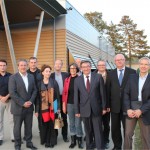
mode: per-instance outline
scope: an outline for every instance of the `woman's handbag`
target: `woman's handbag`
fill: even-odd
[[[59,117],[55,119],[54,125],[54,129],[59,129],[63,127],[64,125],[63,119],[61,118],[61,114],[59,112],[58,116]]]

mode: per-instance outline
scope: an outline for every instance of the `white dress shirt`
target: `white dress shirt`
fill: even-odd
[[[148,73],[143,77],[142,78],[139,74],[139,81],[138,94],[138,101],[142,101],[142,89],[148,75]]]
[[[86,87],[87,80],[87,76],[85,75],[83,74],[85,86]],[[91,82],[91,72],[88,76],[89,76],[89,82]]]
[[[28,79],[28,74],[26,72],[26,75],[23,75],[23,74],[19,72],[22,78],[25,85],[26,90],[28,93],[28,84],[29,86]]]

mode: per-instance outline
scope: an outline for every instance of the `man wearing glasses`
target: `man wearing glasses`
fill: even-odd
[[[114,59],[116,65],[116,69],[112,70],[109,74],[108,85],[108,96],[110,109],[111,115],[111,125],[112,139],[114,144],[114,148],[112,149],[117,150],[122,149],[122,141],[121,126],[121,122],[123,126],[123,129],[125,129],[125,117],[123,113],[123,101],[124,89],[126,85],[129,75],[132,74],[136,73],[136,71],[132,69],[125,66],[125,59],[124,55],[120,54],[117,54]]]

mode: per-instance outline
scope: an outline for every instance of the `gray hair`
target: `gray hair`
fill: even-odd
[[[105,62],[105,65],[107,65],[105,60],[101,60],[101,59],[97,61],[97,66],[99,62]]]
[[[143,60],[147,60],[150,66],[150,59],[147,57],[143,57],[139,59],[139,63]]]
[[[24,63],[28,64],[28,61],[26,59],[22,58],[21,59],[20,58],[17,62],[18,67],[20,62],[26,62]]]

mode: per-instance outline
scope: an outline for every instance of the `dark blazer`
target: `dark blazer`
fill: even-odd
[[[117,69],[115,69],[110,72],[109,71],[108,84],[107,82],[108,86],[108,90],[107,88],[108,92],[109,106],[111,108],[111,112],[116,113],[120,113],[118,112],[123,111],[123,99],[124,89],[125,87],[130,74],[132,74],[136,73],[136,71],[130,68],[126,67],[125,68],[124,76],[123,78],[122,85],[120,86],[118,78]]]
[[[91,113],[91,109],[93,113],[96,116],[100,115],[102,113],[102,109],[105,109],[106,105],[106,98],[105,94],[104,85],[103,79],[101,75],[95,73],[91,73],[90,91],[89,93],[87,92],[84,81],[84,76],[82,75],[78,77],[75,79],[74,88],[74,100],[75,114],[80,114],[82,118],[83,117],[89,117]]]
[[[69,77],[69,73],[65,72],[61,72],[62,77],[63,81],[63,84],[64,86],[64,82],[67,77]],[[53,72],[50,77],[50,78],[55,79],[55,72]]]
[[[139,79],[139,74],[132,74],[134,75],[130,75],[129,79],[124,92],[124,107],[126,112],[128,109],[132,109],[132,107],[131,102],[136,101],[138,101],[138,91],[139,85],[138,87]],[[150,74],[148,74],[147,78],[143,86],[142,91],[142,107],[141,105],[140,109],[142,112],[142,119],[144,124],[149,125],[150,125]]]
[[[37,91],[33,75],[29,74],[28,75],[28,82],[29,84],[28,89],[28,93],[26,90],[25,85],[21,76],[19,73],[17,73],[15,74],[11,76],[10,75],[9,84],[9,92],[12,100],[11,101],[11,113],[17,115],[21,115],[22,113],[22,109],[24,108],[23,106],[26,101],[31,101],[32,103],[33,104],[37,94]],[[28,109],[28,112],[32,112],[34,108],[33,109],[33,105],[31,105],[31,107],[27,108],[24,109]]]

